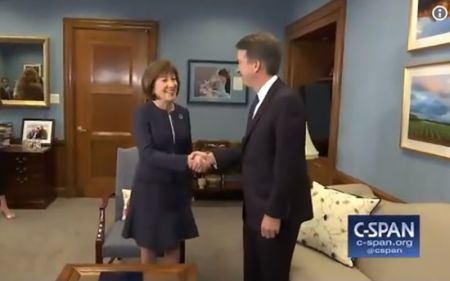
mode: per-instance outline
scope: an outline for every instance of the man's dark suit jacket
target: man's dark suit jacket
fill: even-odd
[[[299,223],[312,218],[312,207],[310,191],[310,183],[307,173],[305,154],[305,113],[303,104],[300,96],[278,79],[271,87],[253,119],[250,111],[246,134],[242,141],[242,147],[238,149],[218,149],[213,152],[219,170],[226,169],[230,166],[241,162],[244,200],[243,213],[244,223],[255,230],[260,231],[262,219],[265,214],[282,220],[282,225],[286,223]]]

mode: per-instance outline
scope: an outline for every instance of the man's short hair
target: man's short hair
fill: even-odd
[[[262,62],[266,69],[268,75],[275,75],[278,73],[281,62],[281,49],[280,44],[276,37],[271,34],[266,32],[260,33],[253,33],[246,36],[239,40],[236,45],[236,48],[240,50],[245,50],[247,53],[247,57],[251,60],[258,60]]]

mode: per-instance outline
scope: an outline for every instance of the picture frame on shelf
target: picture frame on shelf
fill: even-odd
[[[41,145],[48,146],[52,145],[53,139],[55,126],[54,119],[23,119],[22,124],[22,134],[21,132],[22,138],[21,137],[22,143],[29,141],[39,140]]]
[[[233,61],[201,60],[188,60],[188,83],[187,103],[192,104],[221,104],[226,105],[247,105],[248,101],[248,88],[244,85],[241,77],[238,72],[237,62]]]
[[[450,89],[447,84],[450,79],[450,61],[444,62],[407,66],[404,71],[404,85],[402,111],[401,134],[400,146],[402,148],[445,158],[450,158]]]
[[[31,68],[35,70],[39,76],[40,77],[42,77],[42,64],[24,64],[23,67],[23,71],[25,71],[27,69]]]

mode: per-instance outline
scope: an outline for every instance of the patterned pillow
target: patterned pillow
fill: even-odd
[[[127,210],[129,202],[129,200],[131,196],[131,189],[122,189],[123,201],[122,219],[123,220],[125,220],[127,215]]]
[[[313,187],[311,190],[311,194],[313,202],[313,209],[314,215],[313,219],[302,223],[298,237],[298,242],[308,247],[319,251],[339,262],[350,267],[354,266],[352,258],[348,257],[348,215],[367,215],[371,213],[380,201],[380,199],[368,198],[362,198],[358,196],[327,188],[316,182],[313,182]]]

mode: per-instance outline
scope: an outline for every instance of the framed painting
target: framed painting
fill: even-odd
[[[187,103],[206,104],[223,104],[246,105],[248,102],[248,88],[244,86],[242,79],[238,72],[237,66],[237,62],[229,61],[190,60],[188,60],[188,84]]]
[[[30,68],[35,70],[36,72],[39,76],[40,77],[42,77],[42,65],[40,64],[24,64],[23,67],[24,72],[25,70]]]
[[[450,159],[450,61],[446,62],[405,67],[401,135],[401,147],[407,149],[425,153]]]
[[[450,43],[450,21],[448,9],[450,6],[450,0],[411,0],[410,19],[408,41],[408,51],[419,49]]]
[[[32,140],[38,139],[44,145],[51,145],[52,143],[54,132],[54,119],[23,119],[22,128],[22,142]]]

